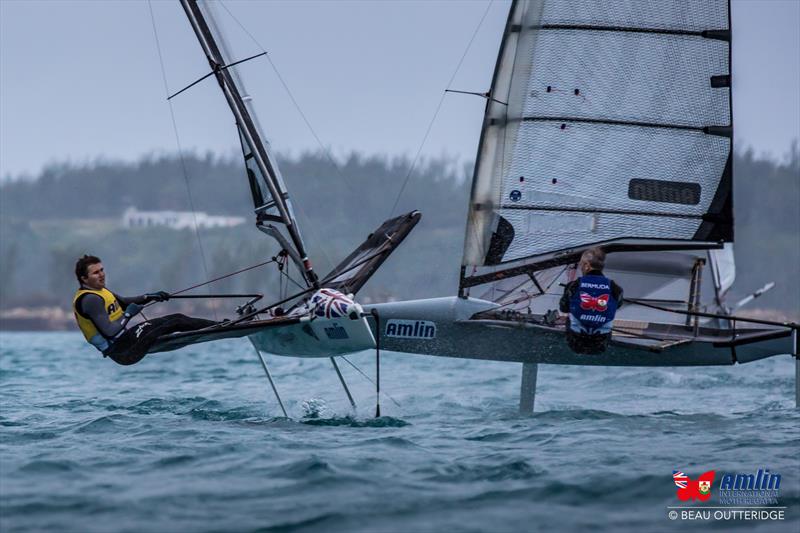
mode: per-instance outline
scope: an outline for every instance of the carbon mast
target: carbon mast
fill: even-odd
[[[233,114],[240,134],[251,192],[255,207],[256,225],[260,230],[276,239],[299,266],[308,285],[315,288],[319,288],[319,281],[306,252],[303,240],[292,212],[289,196],[282,182],[276,163],[263,142],[254,119],[246,105],[236,81],[207,21],[196,0],[180,0],[181,4]],[[290,243],[277,228],[267,222],[276,222],[286,227]],[[263,190],[262,183],[266,185],[267,191]],[[253,163],[257,167],[254,169],[249,166]],[[262,179],[257,179],[256,170]],[[265,198],[265,192],[269,194],[269,199]]]

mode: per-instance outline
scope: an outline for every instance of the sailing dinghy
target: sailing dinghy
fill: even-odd
[[[798,354],[798,325],[736,317],[724,300],[734,280],[732,168],[731,37],[729,1],[515,0],[511,5],[487,102],[472,184],[458,294],[450,297],[359,306],[351,298],[417,224],[421,214],[413,212],[386,221],[335,269],[320,281],[308,260],[285,185],[252,117],[232,58],[226,57],[221,39],[195,0],[180,0],[236,120],[242,143],[258,228],[275,239],[303,274],[307,290],[260,308],[244,306],[238,319],[205,330],[164,336],[151,351],[164,351],[217,339],[248,336],[259,352],[310,357],[332,356],[377,347],[399,352],[523,363],[521,410],[532,411],[538,364],[646,366],[732,365],[782,354]],[[611,345],[602,355],[574,354],[565,343],[564,320],[554,312],[564,284],[576,278],[576,263],[583,251],[598,245],[608,254],[605,273],[625,289],[625,304],[617,314]],[[800,400],[800,359],[797,364]]]
[[[320,279],[312,266],[292,208],[291,200],[275,159],[264,140],[243,83],[235,68],[238,63],[231,58],[223,37],[214,21],[211,5],[193,0],[181,0],[181,4],[211,68],[211,73],[216,79],[235,119],[240,138],[257,226],[260,231],[275,239],[280,247],[279,260],[282,269],[290,261],[301,273],[305,286],[297,293],[257,308],[255,304],[261,297],[254,298],[238,308],[238,317],[198,331],[176,333],[163,336],[149,349],[151,353],[174,350],[197,343],[247,336],[258,351],[281,355],[312,357],[329,357],[376,347],[376,340],[361,306],[353,300],[354,295],[404,239],[422,216],[416,211],[387,220],[369,236],[367,240],[326,276]]]
[[[532,410],[538,364],[649,366],[731,365],[781,354],[798,354],[797,325],[733,317],[724,298],[734,280],[731,67],[730,1],[518,0],[511,5],[487,101],[471,191],[458,296],[375,305],[382,318],[381,343],[385,349],[412,353],[524,363],[521,409]],[[555,314],[563,285],[576,278],[576,263],[583,251],[597,245],[607,253],[605,274],[624,288],[626,303],[617,313],[610,349],[599,355],[577,355],[566,345],[564,318]]]

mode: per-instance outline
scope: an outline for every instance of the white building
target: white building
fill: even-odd
[[[175,211],[140,211],[133,207],[129,207],[122,215],[122,226],[126,228],[165,227],[178,230],[192,228],[196,225],[202,228],[229,227],[237,226],[246,222],[244,217],[213,216],[203,212]]]

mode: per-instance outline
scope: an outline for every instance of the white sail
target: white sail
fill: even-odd
[[[714,250],[709,250],[710,264],[713,273],[715,286],[719,297],[723,297],[731,287],[735,281],[736,273],[733,244],[726,244],[722,249]]]
[[[511,9],[487,107],[473,183],[462,265],[479,266],[499,264],[597,244],[669,240],[713,244],[732,240],[730,48],[728,0],[602,0],[541,0],[515,2]]]

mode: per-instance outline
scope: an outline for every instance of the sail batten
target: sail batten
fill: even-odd
[[[730,32],[727,30],[715,30],[711,29],[701,30],[688,30],[657,28],[639,27],[613,26],[566,24],[544,24],[537,26],[532,26],[528,29],[547,30],[597,31],[625,32],[636,33],[656,33],[668,35],[676,35],[693,36],[730,41]],[[519,26],[516,31],[522,30]]]
[[[537,0],[512,3],[486,109],[472,189],[462,266],[482,267],[525,261],[549,264],[548,255],[559,251],[584,249],[594,244],[658,240],[672,243],[691,242],[691,247],[718,247],[720,241],[732,241],[731,156],[732,140],[729,0]]]
[[[703,126],[698,126],[662,123],[653,123],[634,121],[630,121],[607,119],[596,119],[574,116],[525,116],[518,119],[514,119],[504,122],[507,124],[515,121],[526,122],[546,122],[569,123],[601,124],[623,126],[634,126],[648,128],[661,128],[694,131],[726,137],[732,136],[732,128],[724,126],[715,126],[711,125]]]

